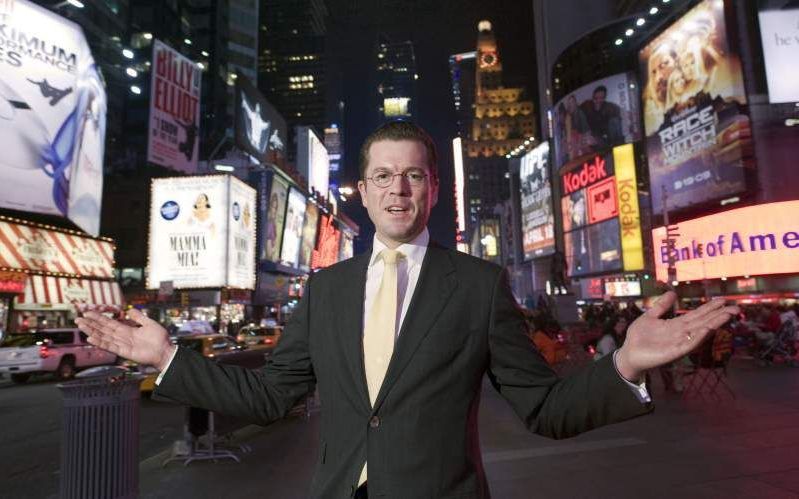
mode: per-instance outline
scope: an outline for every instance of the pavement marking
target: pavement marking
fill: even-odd
[[[559,445],[554,446],[530,448],[483,453],[483,463],[494,463],[541,457],[555,455],[559,455],[601,450],[639,445],[649,443],[645,440],[634,438],[619,438],[615,439],[610,439]]]

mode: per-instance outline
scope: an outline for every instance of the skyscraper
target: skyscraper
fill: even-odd
[[[325,45],[327,8],[322,0],[260,0],[261,16],[259,36],[260,45],[258,60],[258,88],[285,118],[289,129],[288,155],[293,159],[294,149],[294,128],[299,125],[314,126],[320,134],[327,125],[327,85]]]
[[[479,226],[481,218],[493,219],[495,206],[509,197],[508,167],[505,155],[526,141],[530,143],[535,135],[536,127],[532,100],[526,100],[525,89],[518,87],[504,87],[502,81],[502,64],[495,36],[490,22],[484,20],[479,23],[476,55],[474,112],[467,140],[464,140],[467,208],[469,218],[468,233],[480,233],[484,230]]]
[[[416,114],[416,81],[418,77],[413,44],[409,41],[393,42],[383,35],[379,35],[376,50],[377,94],[378,122],[382,122],[399,118],[413,118]]]
[[[475,95],[476,57],[478,52],[474,51],[451,55],[449,59],[451,86],[453,100],[453,104],[456,114],[458,136],[465,137],[470,137],[471,123],[474,115],[473,110]]]

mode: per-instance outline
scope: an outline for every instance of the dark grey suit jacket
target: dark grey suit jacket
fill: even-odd
[[[424,259],[417,284],[376,403],[370,406],[362,356],[363,304],[369,254],[360,255],[319,272],[309,279],[303,298],[286,327],[278,347],[264,368],[256,372],[215,363],[182,347],[156,390],[157,396],[266,424],[283,416],[318,383],[321,400],[321,450],[310,493],[311,497],[346,498],[353,494],[364,461],[368,459],[369,496],[391,498],[488,498],[489,494],[482,463],[477,429],[482,377],[487,373],[494,387],[505,397],[530,431],[553,438],[565,438],[606,424],[620,421],[652,411],[651,404],[642,404],[619,376],[609,356],[566,379],[558,379],[525,335],[524,323],[501,267],[431,244]]]

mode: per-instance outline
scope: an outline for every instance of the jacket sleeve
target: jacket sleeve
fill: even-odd
[[[263,368],[255,371],[236,366],[220,364],[204,357],[198,353],[182,347],[178,349],[172,364],[159,385],[154,390],[154,397],[168,400],[225,414],[263,425],[284,417],[295,404],[314,389],[316,380],[309,352],[309,337],[312,279],[308,280],[303,297],[286,326],[276,349]]]
[[[601,426],[621,421],[651,412],[653,408],[652,403],[641,403],[617,372],[610,354],[597,362],[592,362],[571,376],[561,379],[553,371],[525,335],[524,320],[511,292],[505,271],[498,276],[494,286],[489,331],[489,377],[494,387],[510,404],[529,430],[540,435],[558,439],[570,437]]]

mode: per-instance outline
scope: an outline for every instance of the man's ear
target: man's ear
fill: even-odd
[[[439,186],[440,182],[437,176],[432,178],[431,187],[432,192],[431,193],[431,208],[435,207],[438,201],[439,193]]]
[[[366,190],[367,186],[366,187],[366,182],[362,180],[359,180],[357,184],[358,191],[359,191],[362,203],[362,205],[366,208],[368,208],[367,203],[367,194]]]

